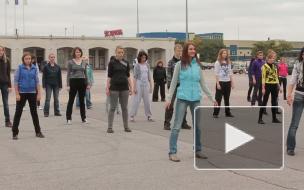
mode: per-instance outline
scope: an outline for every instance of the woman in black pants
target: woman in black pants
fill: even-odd
[[[231,87],[233,90],[234,86],[234,85],[232,77],[231,64],[227,49],[221,49],[218,55],[217,60],[215,63],[216,86],[216,90],[215,99],[218,103],[219,107],[221,104],[222,96],[224,96],[224,102],[226,107],[225,110],[226,117],[235,117],[231,114],[229,106],[230,105],[229,100],[231,91]],[[220,111],[220,108],[216,107],[214,110],[213,117],[218,119],[218,115]]]
[[[69,93],[69,98],[67,106],[67,110],[66,114],[67,124],[72,124],[72,112],[74,101],[77,93],[77,91],[79,95],[80,111],[82,122],[88,124],[89,122],[86,118],[85,101],[84,101],[86,90],[86,89],[90,89],[91,85],[87,75],[86,69],[87,65],[86,62],[81,59],[82,55],[83,55],[82,50],[80,47],[75,47],[72,51],[72,55],[73,59],[68,62],[67,73],[67,90]]]
[[[154,69],[153,74],[154,86],[153,97],[152,101],[155,102],[159,101],[158,100],[158,93],[160,87],[161,98],[161,101],[165,102],[165,93],[166,75],[166,70],[163,66],[163,62],[160,60],[158,60]]]

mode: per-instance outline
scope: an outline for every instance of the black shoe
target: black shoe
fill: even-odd
[[[286,96],[284,99],[285,100],[287,100]]]
[[[287,150],[287,154],[291,156],[294,156],[295,152],[294,154],[294,150]]]
[[[268,115],[268,113],[266,111],[262,114],[267,115]]]
[[[163,99],[162,98],[161,102],[165,102],[167,100]]]
[[[281,121],[280,121],[276,118],[271,121],[274,123],[281,123]]]
[[[133,131],[129,128],[125,128],[125,132],[131,132]]]
[[[279,111],[277,111],[276,114],[283,114]]]
[[[42,138],[46,137],[41,133],[42,132],[38,133],[37,132],[36,137]]]
[[[44,114],[44,117],[48,117],[50,115],[48,114]]]
[[[219,118],[219,116],[217,115],[213,115],[213,118]]]
[[[18,140],[18,136],[13,134],[13,140]]]
[[[164,130],[171,130],[170,126],[164,126]]]
[[[225,117],[235,117],[230,113],[225,115],[227,116]]]
[[[56,114],[54,115],[56,116],[63,116],[59,113],[58,113]]]
[[[251,98],[249,97],[247,97],[247,101],[250,102],[251,102]]]
[[[114,133],[113,129],[108,129],[107,132],[110,133]]]
[[[187,124],[184,125],[180,128],[185,129],[189,129],[187,130],[192,129],[190,128],[192,127]]]
[[[259,119],[258,122],[258,124],[265,124],[262,119]]]
[[[151,100],[154,102],[158,102],[158,100]]]

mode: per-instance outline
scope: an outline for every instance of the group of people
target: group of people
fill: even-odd
[[[164,129],[171,131],[169,143],[170,148],[169,159],[176,162],[181,161],[177,155],[177,140],[180,129],[191,129],[186,120],[187,109],[189,105],[192,116],[192,123],[194,123],[194,114],[197,113],[194,129],[196,133],[195,140],[195,157],[204,159],[208,158],[202,152],[200,137],[201,133],[200,126],[199,109],[194,109],[199,105],[202,98],[201,88],[214,106],[213,118],[219,118],[220,107],[222,98],[224,96],[225,112],[226,117],[234,117],[229,108],[230,93],[234,86],[229,55],[226,49],[220,50],[215,65],[215,73],[216,89],[215,98],[211,93],[205,81],[201,63],[197,55],[196,45],[190,42],[182,46],[178,44],[174,46],[174,57],[169,61],[167,74],[161,60],[157,61],[156,66],[153,71],[154,91],[152,85],[153,85],[147,53],[143,51],[139,52],[134,66],[133,81],[131,79],[129,62],[123,59],[125,51],[122,46],[117,46],[115,52],[108,65],[105,85],[107,98],[108,127],[107,132],[114,133],[113,126],[115,112],[121,106],[124,130],[130,133],[129,121],[134,122],[141,99],[143,99],[145,112],[148,121],[154,122],[152,115],[150,95],[153,91],[152,101],[158,101],[158,90],[160,86],[161,101],[165,101],[165,114]],[[289,88],[286,96],[286,82],[287,72],[284,58],[282,58],[279,67],[275,67],[276,54],[272,50],[266,55],[266,63],[263,59],[263,52],[258,52],[257,59],[252,61],[249,68],[250,87],[247,98],[253,106],[257,100],[260,106],[266,106],[270,93],[272,106],[277,106],[278,91],[282,92],[280,82],[284,87],[284,97],[289,105],[293,104],[293,113],[287,141],[287,154],[294,155],[296,132],[304,106],[304,72],[303,67],[304,51],[303,47],[300,58],[295,64]],[[13,139],[17,141],[19,132],[18,128],[24,105],[28,99],[36,134],[40,138],[44,137],[41,131],[37,110],[37,103],[41,98],[39,75],[39,69],[33,63],[32,55],[26,51],[22,57],[22,63],[16,68],[14,76],[14,84],[16,95],[16,110],[13,125],[10,121],[8,105],[8,95],[12,90],[10,75],[10,63],[5,54],[5,48],[0,45],[0,84],[4,108],[5,120],[5,126],[12,127]],[[90,90],[94,82],[92,72],[87,57],[83,57],[82,48],[76,47],[72,51],[72,57],[67,66],[67,90],[69,94],[66,115],[67,124],[72,124],[72,114],[74,101],[77,95],[77,105],[80,109],[81,121],[86,124],[90,122],[86,119],[85,96],[87,100],[87,109],[91,108]],[[49,117],[50,102],[52,91],[54,96],[54,116],[61,116],[58,98],[62,85],[61,69],[55,62],[55,54],[51,53],[48,62],[43,71],[42,82],[43,88],[46,92],[46,97],[44,109],[44,116]],[[258,123],[265,124],[261,118],[266,108],[260,107]],[[272,107],[273,123],[281,123],[276,117],[277,110]],[[171,122],[174,110],[173,105],[176,100],[174,125],[171,130]],[[296,85],[295,101],[293,101],[291,95],[294,85]],[[132,103],[129,115],[128,108],[129,96],[132,96]],[[169,93],[165,99],[165,83]],[[249,98],[253,87],[252,99]]]

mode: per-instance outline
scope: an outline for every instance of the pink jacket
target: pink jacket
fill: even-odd
[[[278,63],[279,76],[286,77],[287,77],[288,71],[288,66],[285,62],[284,66],[281,62],[279,65]]]

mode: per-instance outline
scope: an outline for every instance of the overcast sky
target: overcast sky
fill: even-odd
[[[238,40],[238,27],[239,29],[239,40],[265,40],[269,37],[272,39],[284,39],[290,41],[303,41],[304,31],[303,17],[304,7],[304,0],[197,0],[188,0],[189,32],[193,32],[197,34],[213,32],[220,32],[224,33],[224,40]],[[32,35],[47,36],[51,34],[55,36],[64,36],[66,27],[68,36],[73,36],[73,26],[74,26],[74,36],[98,36],[103,37],[105,30],[123,29],[124,37],[135,37],[137,32],[136,9],[136,4],[137,0],[34,0],[27,0],[28,4],[25,7],[25,35]],[[186,10],[186,0],[139,0],[139,33],[148,32],[185,32]],[[8,35],[13,35],[14,27],[14,4],[15,0],[9,0],[9,4],[7,8]],[[17,16],[17,27],[21,36],[23,33],[22,14],[23,0],[19,0],[19,4],[16,8]],[[5,7],[3,6],[6,0],[1,0],[0,13],[0,35],[5,35]]]

